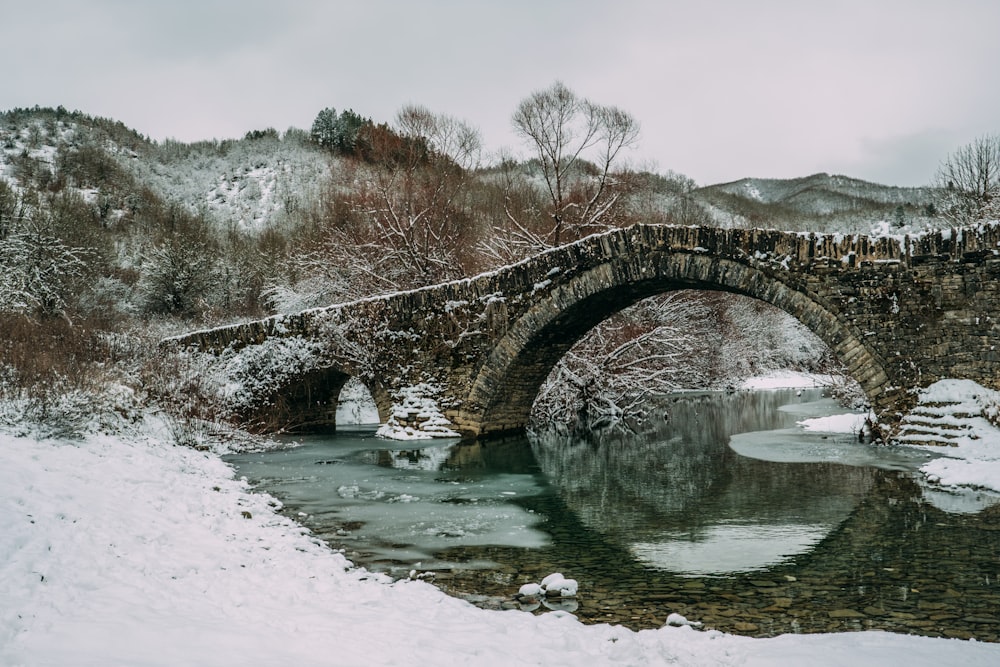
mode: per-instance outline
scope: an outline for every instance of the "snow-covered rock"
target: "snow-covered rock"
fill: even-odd
[[[521,586],[519,589],[517,596],[520,598],[540,598],[545,592],[542,586],[537,583],[529,583]]]
[[[675,612],[668,615],[666,622],[667,626],[682,627],[686,626],[691,627],[702,627],[702,622],[690,621],[681,614]]]
[[[578,587],[578,582],[574,579],[565,578],[561,573],[553,573],[542,580],[541,585],[547,596],[574,597],[577,595]]]
[[[398,440],[411,440],[460,437],[459,433],[453,429],[453,425],[443,414],[437,401],[438,389],[431,384],[423,383],[404,388],[397,393],[392,411],[388,420],[375,432],[379,437]]]
[[[1000,429],[995,425],[1000,411],[1000,392],[990,390],[970,380],[945,379],[934,383],[919,392],[917,406],[903,418],[897,441],[901,444],[918,447],[941,455],[922,466],[921,470],[929,482],[946,486],[964,486],[1000,492]]]

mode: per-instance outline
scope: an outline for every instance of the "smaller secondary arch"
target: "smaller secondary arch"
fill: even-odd
[[[496,434],[525,429],[535,397],[554,365],[584,334],[606,318],[649,296],[679,289],[728,291],[762,300],[790,314],[823,340],[860,386],[874,406],[882,407],[887,377],[883,365],[847,326],[813,298],[752,267],[730,260],[676,252],[654,252],[640,257],[618,258],[592,268],[556,289],[517,320],[497,344],[474,380],[468,400],[455,419],[459,428],[478,435]]]
[[[296,376],[277,390],[264,406],[245,416],[244,421],[252,430],[262,432],[321,433],[335,431],[337,426],[337,409],[342,391],[352,376],[339,367],[331,366],[318,369]],[[385,423],[391,413],[392,399],[380,383],[361,380],[375,403],[380,423]]]
[[[385,423],[388,397],[385,391],[381,405],[381,410],[378,402],[369,387],[357,376],[352,376],[344,385],[337,400],[337,408],[336,420],[338,429],[346,425],[367,425],[380,424]]]

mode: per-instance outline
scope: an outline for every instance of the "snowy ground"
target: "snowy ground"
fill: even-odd
[[[876,632],[750,639],[682,626],[635,632],[614,625],[583,626],[570,615],[485,611],[448,596],[420,581],[395,582],[350,566],[343,556],[319,544],[297,525],[275,513],[276,501],[250,491],[216,455],[166,444],[167,438],[150,425],[141,436],[91,438],[82,442],[44,441],[0,434],[0,666],[287,665],[767,665],[935,665],[1000,665],[1000,645],[954,640],[920,638]]]
[[[827,385],[832,382],[831,376],[805,373],[794,371],[778,370],[765,375],[749,378],[742,383],[741,388],[746,389],[752,389],[807,388]]]
[[[1000,392],[988,390],[969,380],[942,380],[931,385],[920,393],[920,405],[903,422],[912,431],[905,431],[901,440],[905,443],[910,438],[934,441],[947,445],[943,448],[945,455],[930,462],[921,469],[930,481],[947,486],[964,486],[989,489],[1000,493],[1000,431],[987,420],[986,415],[991,415],[995,424],[1000,407]],[[942,447],[924,446],[924,449],[941,451]]]

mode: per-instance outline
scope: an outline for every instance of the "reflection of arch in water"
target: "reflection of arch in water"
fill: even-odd
[[[378,466],[412,470],[482,472],[514,474],[533,474],[539,472],[538,464],[529,442],[523,436],[485,440],[469,440],[442,445],[432,445],[427,441],[408,449],[388,449],[372,450],[372,462]]]
[[[864,483],[851,509],[825,537],[807,549],[770,567],[700,580],[678,573],[676,569],[652,567],[629,547],[627,529],[577,548],[573,540],[584,528],[555,532],[566,537],[553,543],[553,550],[571,562],[614,562],[614,572],[573,570],[576,577],[603,578],[616,598],[643,600],[642,605],[659,605],[670,599],[669,608],[718,630],[766,636],[792,632],[828,632],[832,630],[880,629],[913,634],[934,634],[956,629],[989,641],[998,641],[997,626],[991,622],[973,627],[964,619],[994,616],[992,604],[1000,571],[996,557],[997,529],[1000,525],[1000,504],[972,516],[947,514],[921,501],[920,483],[909,474],[892,470],[865,469]],[[575,518],[587,488],[570,497],[566,512]],[[845,609],[866,611],[837,621],[830,612]],[[934,627],[918,624],[930,614],[941,614]],[[755,615],[758,632],[737,625]],[[569,482],[559,485],[560,499],[565,498]],[[901,617],[915,620],[913,626]]]
[[[652,253],[647,256],[616,256],[560,285],[513,323],[478,372],[460,421],[467,426],[478,425],[477,433],[496,433],[524,428],[537,392],[555,365],[576,342],[601,321],[647,297],[680,289],[717,290],[740,294],[767,302],[792,315],[822,340],[875,405],[880,406],[888,377],[881,363],[854,331],[788,276],[789,284],[782,283],[780,274],[769,275],[752,266],[731,260],[685,253]]]
[[[773,567],[777,557],[806,552],[847,519],[873,482],[874,469],[827,464],[773,464],[739,456],[728,447],[729,436],[735,432],[786,427],[793,418],[778,413],[779,405],[799,399],[790,392],[742,392],[681,398],[669,405],[671,420],[643,437],[615,436],[581,444],[568,439],[536,442],[535,451],[542,469],[569,509],[589,528],[630,550],[634,557],[656,568],[693,574]],[[740,560],[731,559],[733,548],[742,551]]]

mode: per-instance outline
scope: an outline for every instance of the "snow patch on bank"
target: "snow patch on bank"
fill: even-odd
[[[864,413],[845,413],[831,416],[808,419],[797,422],[806,432],[814,432],[848,434],[856,434],[863,431],[867,419],[869,419],[869,415]]]
[[[811,388],[831,385],[831,377],[828,375],[807,373],[788,370],[776,370],[766,374],[745,379],[741,385],[742,389],[758,390],[796,388]]]
[[[970,380],[944,379],[918,392],[918,405],[914,412],[920,411],[933,417],[941,432],[948,431],[951,435],[945,447],[909,442],[905,437],[901,439],[901,444],[917,447],[940,455],[920,468],[929,481],[944,486],[961,486],[989,490],[1000,493],[1000,429],[995,425],[1000,414],[1000,392],[988,389]]]

